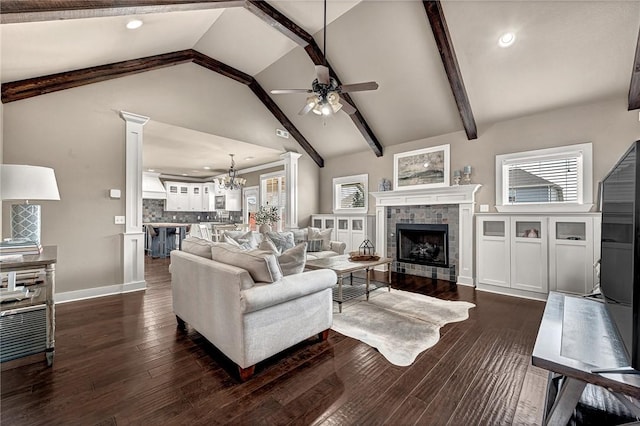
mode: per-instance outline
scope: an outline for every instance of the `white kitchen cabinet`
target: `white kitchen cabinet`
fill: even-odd
[[[352,251],[357,251],[361,243],[366,239],[375,242],[375,216],[359,214],[355,215],[348,215],[342,214],[338,215],[328,214],[317,214],[311,216],[311,226],[319,228],[333,228],[332,239],[346,243],[345,253]]]
[[[478,214],[476,232],[476,285],[478,289],[518,296],[545,299],[549,291],[558,291],[579,294],[590,293],[595,281],[593,265],[599,257],[600,225],[600,217],[598,213],[567,215],[562,214],[532,215]]]
[[[165,181],[165,187],[167,191],[167,198],[165,204],[165,211],[190,211],[190,188],[188,183]]]
[[[213,182],[212,182],[202,184],[202,211],[207,212],[211,212],[215,211],[215,186]]]
[[[203,192],[203,184],[198,184],[193,183],[189,185],[190,196],[189,194],[189,211],[202,211],[203,203],[202,190]]]

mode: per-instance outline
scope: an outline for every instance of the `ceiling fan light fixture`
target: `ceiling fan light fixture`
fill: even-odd
[[[322,115],[328,116],[329,115],[332,113],[332,105],[327,102],[322,105],[321,110]]]
[[[514,43],[516,38],[515,33],[511,32],[504,32],[499,38],[498,43],[500,47],[505,48],[506,48],[510,46]]]
[[[126,25],[126,28],[132,30],[140,28],[143,24],[143,23],[141,20],[137,19],[133,19],[129,21],[128,21]]]

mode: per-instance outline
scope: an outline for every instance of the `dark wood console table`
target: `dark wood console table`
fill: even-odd
[[[548,298],[532,355],[532,364],[550,371],[547,393],[547,399],[543,425],[567,425],[585,387],[588,383],[603,387],[611,391],[635,416],[640,416],[640,407],[623,396],[640,399],[640,375],[632,374],[596,373],[598,369],[612,369],[628,367],[623,346],[602,302],[591,299],[551,292]]]
[[[16,260],[9,260],[0,262],[0,270],[5,273],[40,270],[45,279],[35,284],[25,286],[28,291],[25,297],[18,300],[8,300],[0,303],[0,362],[7,361],[39,353],[44,352],[49,366],[53,365],[55,342],[55,306],[54,302],[55,282],[55,265],[57,261],[57,246],[45,246],[41,255],[25,255]]]

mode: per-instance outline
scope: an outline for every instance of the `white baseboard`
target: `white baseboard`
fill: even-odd
[[[455,284],[468,286],[472,287],[475,287],[473,278],[469,277],[462,276],[458,276],[457,279],[457,283]]]
[[[546,301],[548,296],[547,294],[543,294],[539,293],[529,292],[516,289],[506,288],[496,288],[485,284],[481,284],[476,286],[476,290],[491,293],[509,296],[522,298],[539,301]]]
[[[146,290],[146,281],[140,281],[138,282],[133,282],[99,287],[80,290],[58,293],[54,294],[54,300],[56,304],[64,303],[100,297],[137,291]]]

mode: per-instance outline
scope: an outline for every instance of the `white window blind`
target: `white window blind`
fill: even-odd
[[[577,154],[563,158],[531,159],[505,164],[504,174],[507,179],[508,204],[533,203],[572,203],[581,202],[580,186],[581,182],[581,155]]]
[[[340,208],[360,208],[365,206],[364,201],[364,185],[360,183],[349,183],[340,185]]]

